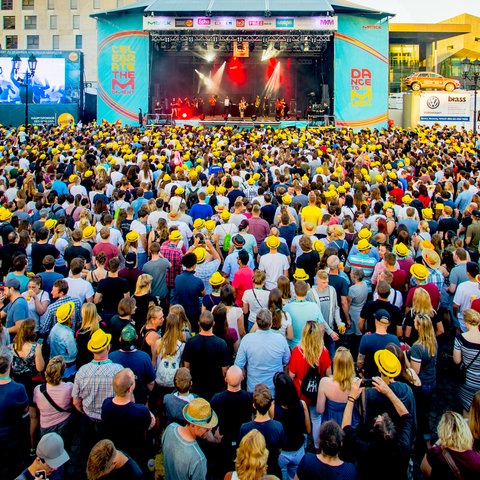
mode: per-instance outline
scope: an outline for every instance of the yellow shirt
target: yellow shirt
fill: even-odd
[[[323,215],[322,211],[319,207],[315,206],[307,205],[309,206],[304,207],[301,212],[301,218],[302,218],[304,222],[310,222],[314,224],[314,225],[318,225]]]

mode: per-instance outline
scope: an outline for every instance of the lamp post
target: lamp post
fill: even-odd
[[[476,60],[472,62],[466,57],[462,62],[463,73],[462,75],[464,80],[468,79],[473,81],[474,87],[474,102],[473,135],[475,136],[477,132],[477,92],[478,82],[480,75],[480,60],[476,59]]]
[[[27,67],[25,72],[21,73],[17,79],[21,86],[25,87],[26,98],[25,99],[25,128],[26,130],[28,125],[29,109],[29,80],[34,77],[37,64],[37,59],[32,53],[27,62]],[[18,54],[12,59],[14,73],[17,75],[21,65],[22,61]],[[23,81],[20,80],[23,75]]]

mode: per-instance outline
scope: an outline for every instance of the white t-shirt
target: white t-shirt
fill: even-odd
[[[266,273],[266,280],[265,287],[267,290],[271,290],[277,287],[277,281],[280,276],[284,275],[285,270],[289,270],[289,265],[288,258],[284,255],[277,252],[273,254],[271,253],[262,256],[258,268]]]
[[[236,330],[239,340],[240,338],[240,334],[238,328],[238,318],[242,316],[244,311],[240,308],[234,306],[227,310],[227,317],[228,327]]]
[[[459,310],[457,316],[462,331],[465,332],[466,331],[466,327],[463,320],[463,311],[471,307],[472,297],[475,299],[480,297],[480,294],[477,282],[467,281],[461,283],[458,285],[454,296],[453,303],[459,306]]]
[[[80,195],[83,197],[87,197],[88,195],[86,188],[82,185],[78,184],[80,185],[75,185],[71,187],[70,192],[70,194],[74,196],[75,197],[76,195]]]
[[[249,313],[248,322],[254,324],[256,320],[256,316],[259,311],[263,308],[268,308],[269,291],[261,289],[250,289],[245,291],[242,298],[242,302],[249,305]]]
[[[111,227],[110,230],[110,234],[109,243],[113,244],[113,245],[118,247],[124,244],[124,241],[121,232],[115,228]],[[96,243],[102,243],[102,239],[99,232],[96,237]]]
[[[136,231],[140,235],[145,234],[146,236],[147,230],[146,232],[146,227],[143,223],[138,220],[134,220],[131,225],[130,227],[130,231]],[[141,239],[138,239],[137,253],[145,253],[145,250]]]
[[[73,278],[69,277],[65,279],[69,286],[68,293],[69,296],[79,299],[82,304],[84,303],[86,299],[94,296],[94,291],[91,283],[81,278]]]

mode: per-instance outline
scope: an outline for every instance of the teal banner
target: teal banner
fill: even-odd
[[[148,107],[149,77],[149,34],[140,30],[142,19],[134,16],[113,18],[109,17],[106,19],[98,18],[98,32],[99,40],[97,56],[98,74],[98,97],[97,120],[112,123],[119,121],[123,124],[138,124],[138,115],[140,107],[143,113],[147,113]]]
[[[334,112],[337,126],[341,127],[345,126],[357,129],[386,127],[388,119],[388,73],[389,69],[388,48],[388,22],[380,22],[376,19],[346,15],[340,15],[339,20],[339,28],[335,36],[335,77],[334,81],[335,103]]]

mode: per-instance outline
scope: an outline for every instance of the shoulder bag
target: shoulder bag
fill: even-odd
[[[65,409],[59,406],[51,397],[48,393],[46,389],[47,384],[45,383],[41,385],[40,386],[40,391],[53,408],[62,413],[69,413],[73,410],[71,408]]]

